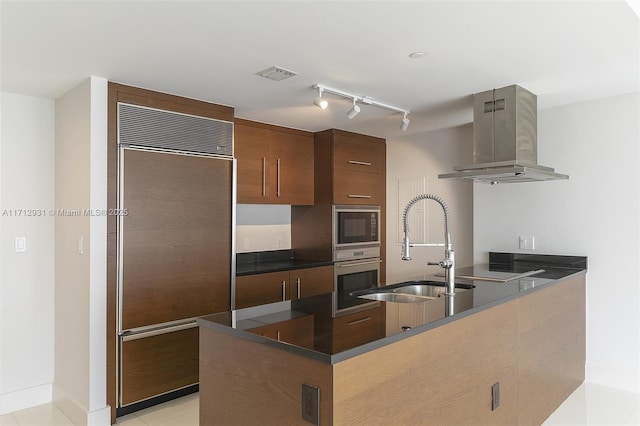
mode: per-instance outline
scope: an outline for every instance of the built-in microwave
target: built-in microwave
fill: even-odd
[[[333,212],[332,238],[333,244],[333,261],[343,261],[368,258],[380,257],[380,206],[333,205]]]
[[[355,291],[370,289],[378,287],[380,280],[380,266],[381,260],[377,258],[356,261],[344,262],[335,262],[334,267],[333,317],[335,317],[371,308],[379,305],[379,302],[367,299],[359,298],[350,294]]]

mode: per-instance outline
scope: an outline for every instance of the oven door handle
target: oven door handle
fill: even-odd
[[[337,264],[335,265],[341,268],[352,267],[380,263],[383,261],[379,260],[368,261],[364,262],[352,262],[341,264]]]

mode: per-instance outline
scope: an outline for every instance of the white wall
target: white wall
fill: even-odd
[[[561,181],[490,186],[474,183],[474,255],[476,262],[487,262],[489,251],[518,251],[518,235],[535,236],[536,253],[588,255],[587,310],[587,380],[640,393],[640,230],[640,105],[640,95],[635,93],[539,111],[538,120],[538,162],[570,176],[569,181]]]
[[[54,400],[60,409],[76,424],[109,424],[110,414],[106,401],[106,216],[99,211],[106,211],[107,165],[106,147],[107,111],[107,80],[92,77],[56,100],[56,155],[55,198],[57,213],[56,218],[55,369]]]
[[[401,231],[402,213],[407,201],[406,196],[413,192],[419,193],[426,192],[440,196],[447,203],[450,213],[450,230],[453,248],[456,255],[456,268],[473,264],[472,245],[473,232],[472,227],[473,198],[472,183],[450,179],[438,179],[437,174],[451,172],[454,166],[472,163],[472,130],[471,125],[411,135],[387,141],[387,248],[386,252],[387,266],[387,283],[399,282],[429,273],[443,272],[437,267],[426,266],[427,262],[443,260],[444,254],[444,247],[413,248],[411,252],[412,261],[401,261]],[[442,208],[435,202],[430,200],[418,203],[411,209],[410,214],[415,214],[426,208],[426,226],[420,238],[411,242],[444,243],[444,224]]]
[[[54,340],[54,216],[51,212],[54,207],[54,101],[2,92],[0,96],[1,113],[0,158],[0,253],[0,414],[6,413],[51,401],[52,387],[54,376],[53,362]],[[13,240],[18,236],[26,236],[27,252],[15,253]],[[32,213],[43,216],[25,216],[26,212],[18,213],[16,209],[35,209]]]
[[[237,204],[236,249],[237,253],[241,253],[291,249],[291,206],[287,205],[269,205],[247,204]]]

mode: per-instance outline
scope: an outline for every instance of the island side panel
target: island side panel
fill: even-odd
[[[518,301],[513,301],[470,316],[339,363],[334,366],[334,425],[366,424],[370,425],[425,424],[515,425],[518,418],[517,359],[518,317]],[[500,406],[492,410],[492,385],[500,382]]]
[[[240,338],[205,327],[200,327],[200,425],[310,425],[301,417],[301,390],[303,382],[320,388],[320,425],[331,425],[332,396],[331,373],[331,365],[326,364],[263,344]]]
[[[585,379],[585,344],[586,338],[585,323],[586,319],[585,304],[585,274],[580,274],[565,281],[525,296],[519,300],[520,306],[519,323],[520,327],[519,406],[519,424],[541,424]]]

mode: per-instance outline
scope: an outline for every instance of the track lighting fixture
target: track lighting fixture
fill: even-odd
[[[406,131],[410,123],[410,121],[407,116],[408,114],[409,113],[405,112],[400,127],[401,131]]]
[[[347,112],[347,117],[350,119],[354,118],[359,113],[361,109],[357,102],[358,102],[401,113],[404,115],[400,127],[402,131],[406,131],[410,122],[408,118],[410,111],[387,104],[378,101],[370,97],[354,95],[344,91],[332,88],[320,84],[316,84],[312,87],[318,90],[318,96],[314,99],[313,104],[323,109],[327,108],[328,102],[322,98],[322,93],[327,92],[339,96],[352,99],[353,105],[351,109]]]
[[[326,109],[328,105],[328,101],[322,98],[323,89],[322,87],[318,87],[318,95],[313,101],[314,105],[315,105],[322,109]]]
[[[347,116],[348,119],[353,119],[360,111],[361,110],[359,106],[357,105],[356,104],[356,98],[353,98],[353,107],[348,111]]]

